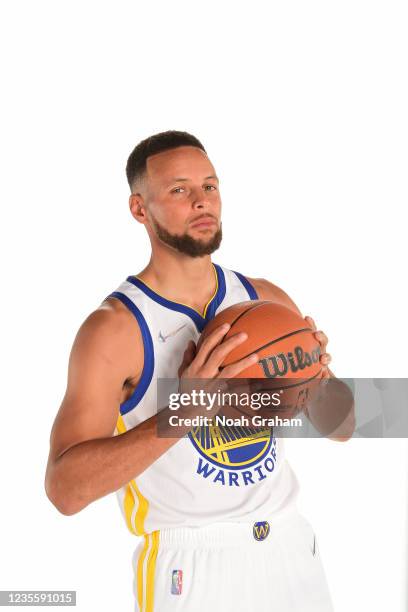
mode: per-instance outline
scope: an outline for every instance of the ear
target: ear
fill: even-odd
[[[143,197],[138,193],[134,194],[131,194],[129,198],[129,206],[132,216],[140,223],[144,224],[147,220],[145,207]]]

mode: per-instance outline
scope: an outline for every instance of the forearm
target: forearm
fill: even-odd
[[[157,416],[155,415],[136,427],[122,434],[113,437],[88,440],[71,447],[50,464],[46,476],[46,486],[48,495],[56,507],[64,514],[73,514],[81,510],[93,501],[117,490],[142,473],[167,450],[178,441],[179,437],[158,437],[157,430]]]
[[[349,396],[350,406],[346,417],[337,430],[334,431],[328,438],[334,441],[345,441],[351,438],[355,430],[356,423],[355,419],[354,400],[354,396],[350,393],[347,395]],[[328,372],[331,378],[336,378],[333,372],[328,368]]]
[[[332,371],[328,368],[330,379],[337,380],[336,384],[329,383],[330,388],[330,392],[325,393],[320,390],[316,401],[311,403],[305,411],[305,413],[315,428],[326,438],[335,441],[345,441],[350,439],[355,430],[354,398],[350,390],[347,385],[335,377]]]

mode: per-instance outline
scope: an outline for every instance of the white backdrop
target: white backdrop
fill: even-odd
[[[79,612],[133,610],[131,556],[137,540],[126,529],[114,496],[105,497],[71,518],[59,514],[46,498],[43,486],[50,428],[64,393],[69,350],[80,323],[128,275],[138,273],[148,262],[149,244],[142,228],[130,217],[124,168],[129,152],[142,138],[167,129],[187,130],[202,140],[221,180],[224,241],[212,260],[250,276],[265,277],[283,288],[328,336],[333,370],[337,376],[406,376],[406,225],[402,220],[407,204],[407,3],[394,0],[293,1],[279,2],[138,2],[11,0],[2,3],[0,22],[2,69],[1,154],[3,357],[3,435],[0,449],[2,497],[0,589],[77,589]],[[286,453],[301,482],[300,507],[315,529],[337,612],[405,610],[405,527],[408,454],[405,440],[354,440],[344,444],[323,440],[288,440]]]

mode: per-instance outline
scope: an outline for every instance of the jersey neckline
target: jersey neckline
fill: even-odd
[[[226,291],[225,280],[225,276],[221,267],[217,264],[211,262],[213,267],[216,281],[216,288],[213,295],[205,306],[203,313],[185,304],[173,301],[166,298],[155,291],[145,282],[136,276],[128,276],[126,280],[136,286],[148,296],[156,302],[169,309],[183,313],[189,316],[194,322],[201,332],[206,323],[215,316],[215,312],[224,299]]]

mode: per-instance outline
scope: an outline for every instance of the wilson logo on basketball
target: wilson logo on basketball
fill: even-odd
[[[318,363],[321,351],[319,346],[314,349],[310,352],[304,351],[301,346],[296,346],[292,352],[283,353],[283,352],[266,357],[257,362],[262,366],[265,377],[271,378],[282,377],[286,376],[289,373],[295,373],[309,367],[314,363]]]

